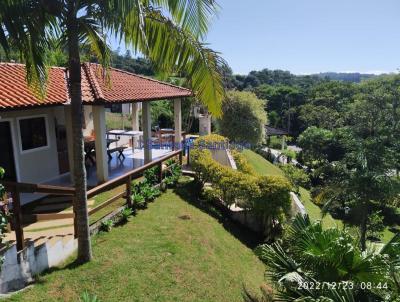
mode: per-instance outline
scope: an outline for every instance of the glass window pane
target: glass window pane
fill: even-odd
[[[42,147],[47,146],[47,138],[45,121],[45,117],[36,117],[38,118],[23,119],[19,121],[20,125],[22,148],[23,151]]]

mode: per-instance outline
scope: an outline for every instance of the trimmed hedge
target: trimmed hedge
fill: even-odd
[[[245,156],[240,152],[236,150],[231,150],[231,153],[234,159],[238,170],[244,173],[252,175],[256,175],[256,173],[252,166],[249,163]]]
[[[279,176],[258,176],[248,163],[245,157],[237,151],[233,151],[233,156],[238,166],[238,170],[234,170],[229,167],[221,165],[213,159],[210,150],[204,149],[199,146],[203,145],[199,143],[198,147],[193,149],[191,155],[192,160],[191,164],[196,176],[196,180],[202,189],[207,182],[212,183],[215,193],[229,206],[235,203],[242,208],[255,212],[262,220],[267,231],[271,231],[270,226],[283,219],[284,216],[290,212],[290,192],[292,188],[290,183],[286,178]],[[209,142],[217,139],[215,137],[204,137],[203,142]]]
[[[207,149],[217,149],[228,148],[229,146],[229,142],[227,138],[217,134],[208,134],[210,135],[201,136],[194,141],[194,148]]]

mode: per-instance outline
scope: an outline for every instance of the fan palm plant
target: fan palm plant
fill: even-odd
[[[277,284],[277,301],[394,301],[399,298],[399,285],[400,235],[396,236],[381,249],[370,246],[365,252],[360,249],[358,240],[352,237],[345,231],[334,228],[323,230],[321,222],[312,223],[308,216],[298,215],[288,230],[287,236],[282,243],[275,243],[271,245],[262,245],[258,250],[259,257],[268,265],[267,274],[271,281]]]
[[[166,72],[179,72],[187,77],[198,99],[204,102],[215,115],[219,115],[224,92],[219,67],[224,62],[217,54],[201,42],[207,31],[210,22],[218,8],[214,0],[5,0],[0,2],[0,44],[7,53],[11,49],[17,50],[26,64],[28,82],[40,93],[45,94],[46,73],[45,58],[46,51],[56,43],[67,49],[68,57],[68,67],[72,117],[74,172],[74,183],[76,190],[76,196],[74,206],[78,223],[78,262],[87,262],[92,258],[88,224],[86,186],[83,151],[81,76],[81,64],[80,51],[83,46],[89,46],[105,68],[110,64],[110,49],[106,42],[108,36],[113,36],[133,49],[149,58],[157,68]]]

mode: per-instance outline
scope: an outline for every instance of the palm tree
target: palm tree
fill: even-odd
[[[111,35],[122,41],[136,52],[140,52],[151,60],[157,68],[166,72],[180,72],[186,75],[198,99],[205,103],[214,114],[219,115],[224,92],[219,67],[224,62],[218,55],[201,42],[207,32],[209,24],[218,7],[214,0],[5,0],[0,2],[0,43],[7,53],[11,48],[18,51],[26,64],[28,81],[41,93],[45,93],[46,71],[44,58],[47,50],[54,45],[54,41],[67,49],[70,95],[71,99],[74,167],[74,181],[76,192],[74,207],[78,222],[78,262],[87,262],[92,258],[88,222],[86,188],[86,179],[83,152],[82,117],[81,70],[80,50],[83,45],[89,45],[104,67],[108,67],[110,50],[105,38]]]
[[[267,274],[270,280],[277,284],[277,301],[394,301],[400,297],[399,277],[400,263],[400,233],[382,248],[370,246],[364,253],[359,246],[359,242],[345,231],[335,228],[324,230],[321,222],[312,223],[308,216],[297,215],[289,229],[287,236],[282,243],[275,243],[271,245],[262,245],[257,251],[260,257],[268,267]],[[332,284],[336,284],[336,288],[332,288]],[[325,286],[321,285],[325,282]]]

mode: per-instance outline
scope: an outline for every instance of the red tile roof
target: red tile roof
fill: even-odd
[[[47,90],[45,98],[42,99],[27,85],[26,78],[25,66],[21,64],[3,63],[0,66],[0,109],[43,105],[56,104],[62,104],[68,100],[67,85],[65,77],[65,69],[61,68],[51,68],[49,71],[49,79],[47,85]]]
[[[111,68],[109,70],[108,79],[104,76],[104,71],[101,65],[85,63],[83,67],[86,73],[94,93],[96,101],[115,102],[140,101],[144,101],[176,98],[177,97],[183,97],[193,95],[190,90],[146,77],[136,75],[122,70]]]
[[[192,92],[187,89],[133,74],[120,70],[112,68],[108,71],[108,78],[104,77],[103,70],[100,65],[86,63],[82,65],[82,99],[85,104],[116,103],[124,102],[145,101],[168,99],[191,96]],[[65,68],[53,67],[49,69],[49,78],[46,95],[44,99],[39,98],[32,89],[27,84],[25,76],[25,66],[22,64],[6,63],[0,63],[0,110],[25,107],[33,107],[47,105],[60,105],[69,102],[69,97],[67,81],[67,72]]]

